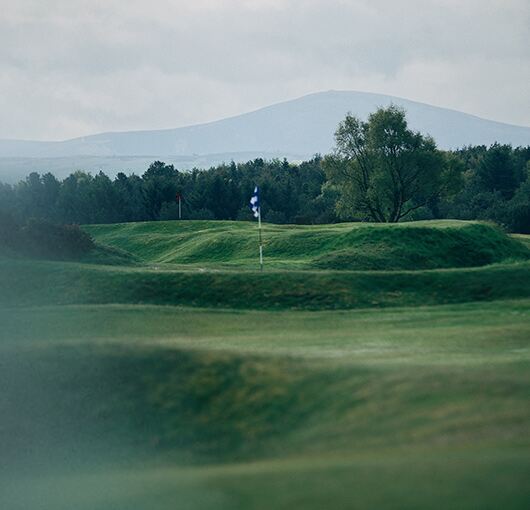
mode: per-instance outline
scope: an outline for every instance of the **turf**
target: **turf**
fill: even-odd
[[[175,221],[85,227],[98,241],[98,248],[78,263],[26,260],[0,259],[0,284],[5,290],[0,295],[0,303],[16,305],[106,303],[156,304],[269,309],[338,309],[439,304],[516,298],[530,295],[529,252],[523,238],[511,238],[488,224],[454,221],[420,222],[397,225],[348,224],[305,227],[265,225],[265,235],[267,239],[265,272],[256,271],[256,225],[243,222]]]
[[[367,271],[280,271],[251,272],[164,267],[106,266],[74,263],[18,260],[0,260],[0,286],[4,289],[0,296],[0,305],[83,304],[114,303],[188,305],[204,307],[271,309],[336,309],[440,304],[525,297],[530,295],[530,262],[494,265],[470,269],[377,272]]]
[[[423,222],[413,222],[394,225],[357,223],[315,226],[285,226],[265,224],[263,228],[264,252],[268,268],[313,268],[343,270],[385,270],[455,268],[479,266],[511,260],[528,260],[530,252],[519,240],[509,237],[491,224],[448,220]],[[84,227],[97,241],[126,251],[147,262],[156,263],[188,264],[208,266],[224,266],[241,268],[256,267],[257,243],[257,229],[254,223],[218,221],[170,221],[91,226]]]
[[[294,312],[220,311],[148,306],[78,306],[4,309],[0,314],[2,329],[2,408],[3,424],[2,458],[16,458],[5,481],[7,508],[28,508],[36,500],[44,508],[66,508],[75,501],[78,508],[263,508],[323,508],[327,504],[337,508],[374,508],[496,508],[525,508],[529,495],[527,485],[529,437],[530,300],[461,305],[345,312]],[[46,466],[43,477],[37,465]]]
[[[527,508],[530,498],[527,480],[530,472],[530,266],[527,236],[510,237],[485,223],[441,221],[385,226],[348,224],[316,227],[266,226],[266,270],[256,271],[256,225],[226,222],[167,222],[87,227],[100,246],[79,263],[0,258],[0,508],[53,510],[234,509],[350,509]]]

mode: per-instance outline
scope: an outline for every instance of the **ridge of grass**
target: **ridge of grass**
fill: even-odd
[[[0,309],[1,399],[2,431],[0,449],[2,453],[0,507],[21,508],[104,510],[110,507],[121,510],[185,508],[191,510],[229,508],[258,510],[268,508],[347,508],[399,508],[437,509],[456,504],[461,509],[527,508],[529,350],[529,300],[457,306],[319,313],[218,311],[146,306],[85,306]]]
[[[91,226],[85,227],[97,240],[97,247],[81,263],[5,259],[0,260],[0,304],[24,304],[140,303],[218,307],[278,309],[339,309],[436,304],[519,298],[530,295],[529,249],[523,244],[490,225],[474,222],[452,221],[418,222],[394,225],[344,224],[306,227],[266,225],[266,271],[256,271],[256,225],[244,222],[174,221]]]
[[[512,260],[526,260],[530,258],[530,250],[517,239],[509,237],[496,227],[485,223],[448,220],[392,224],[351,223],[311,226],[276,225],[264,224],[263,229],[264,248],[266,264],[274,268],[310,268],[342,270],[380,270],[431,269],[457,267],[474,267]],[[256,266],[257,233],[256,224],[245,222],[213,221],[167,221],[106,225],[93,225],[83,227],[98,241],[128,251],[146,262],[247,268]]]
[[[95,265],[63,262],[16,260],[0,260],[0,305],[87,304],[125,303],[254,309],[338,309],[454,303],[522,298],[530,296],[530,262],[494,265],[477,268],[413,271],[263,271],[176,270],[159,267],[155,268]]]
[[[497,434],[497,427],[506,422],[505,431],[514,430],[496,441],[512,443],[522,437],[530,411],[522,402],[528,397],[528,357],[527,343],[529,300],[518,303],[471,305],[465,313],[454,307],[379,312],[373,309],[352,315],[339,312],[311,314],[244,312],[147,308],[143,306],[44,308],[32,311],[0,310],[0,317],[5,327],[0,348],[5,364],[0,380],[5,391],[13,397],[31,381],[32,390],[23,406],[16,397],[1,403],[4,431],[23,423],[27,436],[34,427],[46,429],[57,444],[68,443],[67,433],[87,444],[91,438],[111,436],[117,450],[135,445],[141,450],[161,456],[189,451],[199,460],[204,456],[210,461],[275,455],[303,451],[338,451],[345,446],[358,452],[368,448],[429,443],[436,436],[447,436],[453,443],[480,442]],[[0,450],[20,449],[14,434],[4,434]],[[274,342],[276,334],[292,335],[293,341]],[[505,326],[505,314],[512,315],[512,328]],[[462,342],[458,335],[464,330],[469,340]],[[256,329],[257,320],[271,326]],[[440,362],[441,353],[453,360]],[[61,423],[66,415],[75,421]],[[251,349],[264,343],[261,352]],[[30,417],[41,416],[36,424]],[[63,328],[56,322],[62,316]],[[438,412],[439,420],[430,418]]]

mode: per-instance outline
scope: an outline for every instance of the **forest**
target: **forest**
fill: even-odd
[[[332,179],[326,157],[315,155],[311,160],[298,163],[278,160],[255,159],[244,163],[229,163],[206,169],[183,171],[159,161],[153,162],[141,176],[119,173],[112,179],[101,172],[94,175],[81,171],[75,171],[62,181],[50,173],[32,173],[16,185],[0,183],[0,222],[14,221],[20,224],[37,219],[59,224],[94,224],[178,219],[177,193],[182,196],[182,219],[251,220],[252,216],[247,202],[255,185],[260,186],[263,221],[272,223],[315,224],[371,220],[367,217],[341,205],[341,185]],[[411,208],[411,212],[402,221],[449,218],[489,220],[497,223],[510,232],[530,233],[530,148],[495,144],[489,147],[475,146],[448,152],[441,152],[453,175],[451,189]]]

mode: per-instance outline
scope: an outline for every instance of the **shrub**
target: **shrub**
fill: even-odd
[[[10,256],[27,256],[39,258],[64,259],[76,259],[91,251],[95,246],[91,236],[82,230],[76,225],[57,225],[45,220],[30,219],[25,225],[20,224],[10,214],[0,213],[0,254]]]
[[[26,251],[29,255],[41,258],[75,259],[85,254],[94,248],[95,245],[90,235],[83,231],[76,225],[57,225],[45,220],[30,219],[22,229],[22,232]]]

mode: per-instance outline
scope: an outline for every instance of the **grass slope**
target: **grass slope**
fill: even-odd
[[[266,226],[265,235],[268,239],[266,269],[263,273],[255,270],[255,225],[241,222],[213,222],[192,221],[125,224],[86,227],[105,248],[85,261],[106,261],[108,265],[0,259],[0,303],[17,305],[103,303],[134,303],[275,309],[330,309],[418,305],[518,298],[530,295],[530,262],[526,261],[529,250],[520,242],[485,224],[449,221],[412,223],[401,225],[370,225],[348,224],[314,227]],[[379,270],[350,271],[345,269],[358,266]],[[422,266],[434,266],[442,268],[426,270]]]
[[[518,241],[507,236],[491,225],[475,222],[441,220],[390,225],[361,223],[315,226],[295,226],[263,225],[264,248],[267,266],[274,268],[309,268],[361,270],[429,269],[479,266],[511,260],[527,260],[530,256],[528,248]],[[128,251],[146,262],[247,267],[256,267],[257,229],[254,223],[217,221],[172,221],[90,226],[84,227],[99,242]]]
[[[346,271],[260,271],[178,270],[162,267],[156,268],[109,266],[59,262],[0,260],[0,305],[82,304],[115,303],[178,305],[268,309],[332,309],[399,306],[411,306],[528,297],[530,293],[530,263],[499,264],[480,268],[421,271],[364,272]]]
[[[103,246],[83,262],[70,262],[0,259],[0,282],[0,507],[9,509],[154,510],[378,508],[437,509],[527,509],[529,499],[530,399],[530,265],[524,245],[485,224],[444,221],[385,226],[343,224],[320,227],[265,226],[267,265],[265,272],[255,271],[256,227],[252,224],[223,222],[168,222],[86,227]]]
[[[529,495],[527,483],[529,438],[530,301],[523,300],[499,303],[343,312],[295,312],[219,311],[146,306],[85,306],[0,309],[0,337],[3,432],[0,441],[3,461],[1,502],[5,508],[64,509],[74,507],[84,509],[172,509],[351,508],[353,501],[356,508],[526,508]]]

